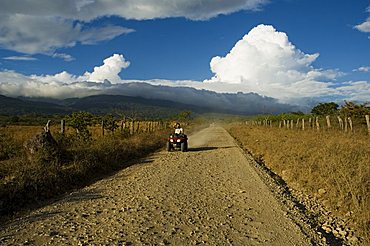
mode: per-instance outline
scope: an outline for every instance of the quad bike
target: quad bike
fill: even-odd
[[[167,144],[167,151],[169,151],[179,149],[183,152],[186,152],[188,149],[188,139],[186,135],[184,134],[171,134],[168,139]]]

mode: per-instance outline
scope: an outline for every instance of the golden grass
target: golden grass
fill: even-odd
[[[87,184],[93,180],[113,171],[121,169],[128,165],[127,161],[142,157],[165,145],[166,130],[162,131],[157,131],[149,135],[143,133],[128,137],[120,134],[119,131],[113,136],[109,133],[103,138],[99,127],[92,128],[93,139],[89,142],[81,142],[72,135],[74,129],[68,129],[66,137],[56,134],[59,130],[56,126],[50,130],[62,149],[61,155],[51,158],[45,158],[42,152],[35,161],[29,161],[24,154],[22,143],[26,140],[41,132],[43,127],[39,126],[9,126],[0,129],[0,173],[0,214],[5,214],[23,207],[28,204],[63,193],[71,189],[77,188]],[[8,148],[10,145],[14,150]],[[12,155],[5,155],[10,152]]]
[[[370,233],[370,136],[366,134],[353,134],[327,130],[318,132],[314,130],[292,130],[255,126],[235,125],[229,127],[229,132],[247,149],[257,158],[264,160],[265,164],[286,181],[289,186],[318,198],[321,202],[338,216],[351,215],[352,226],[359,230],[365,239],[369,240]]]
[[[0,127],[0,134],[2,133],[10,135],[11,137],[17,141],[23,142],[33,137],[37,134],[43,131],[43,126],[26,126],[14,125],[10,125],[5,127]],[[102,137],[102,131],[100,126],[90,126],[92,127],[88,127],[88,128],[91,133],[93,139],[98,139]],[[60,132],[60,127],[55,125],[51,127],[51,131],[52,135],[55,135]],[[65,132],[67,135],[74,134],[75,130],[71,127],[67,126],[65,128]],[[111,134],[107,131],[104,132],[108,135]],[[119,130],[116,130],[118,136],[118,134]]]

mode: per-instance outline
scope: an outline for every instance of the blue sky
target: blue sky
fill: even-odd
[[[232,79],[243,77],[239,91],[251,91],[279,98],[277,91],[265,90],[263,86],[256,88],[252,85],[260,85],[257,77],[248,78],[247,72],[233,69],[234,74],[223,71],[244,59],[254,59],[252,50],[239,49],[240,54],[235,59],[227,60],[226,56],[240,39],[262,23],[275,29],[269,29],[270,34],[278,32],[284,33],[295,48],[292,58],[299,56],[299,50],[305,55],[319,54],[316,58],[307,62],[296,70],[305,75],[313,71],[321,73],[309,82],[331,82],[330,88],[342,87],[347,84],[361,82],[359,85],[344,88],[338,94],[340,98],[363,100],[370,100],[370,52],[369,1],[361,0],[345,0],[341,1],[327,0],[236,0],[214,5],[215,1],[205,0],[202,6],[192,6],[192,1],[179,0],[175,7],[168,3],[177,1],[146,1],[153,3],[146,5],[144,11],[136,10],[139,1],[128,0],[124,1],[110,0],[105,9],[100,6],[98,1],[64,1],[74,5],[82,6],[78,13],[72,8],[53,6],[40,10],[41,1],[29,1],[31,6],[22,6],[22,1],[4,0],[0,5],[0,21],[3,20],[0,29],[0,69],[6,76],[26,80],[31,77],[43,83],[50,83],[51,76],[65,71],[71,79],[80,80],[86,71],[93,73],[94,67],[102,66],[103,60],[117,54],[121,54],[124,60],[130,62],[129,66],[121,67],[117,72],[122,80],[166,80],[167,85],[171,80],[212,81],[216,91],[226,92],[227,85],[232,86],[231,92],[237,89]],[[321,97],[331,93],[331,90],[324,90],[311,94],[302,92],[302,97]],[[0,93],[11,94],[4,84],[10,85],[9,79],[3,82],[0,77]],[[210,66],[211,59],[217,56],[225,58],[219,65]],[[276,62],[278,67],[287,60],[282,59]],[[117,3],[123,3],[122,10],[117,7]],[[298,65],[293,65],[286,69],[290,71]],[[359,91],[361,95],[358,99],[354,96]],[[284,97],[292,97],[291,93],[287,93]],[[291,91],[298,90],[295,84]],[[220,75],[220,79],[215,79],[214,75]],[[244,66],[254,66],[248,62]],[[212,85],[205,88],[213,90]],[[11,20],[10,14],[16,14]],[[260,28],[260,34],[266,31]],[[50,76],[46,82],[44,76]],[[313,68],[305,70],[304,66]],[[310,90],[307,85],[304,90]]]

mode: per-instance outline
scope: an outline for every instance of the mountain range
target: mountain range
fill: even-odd
[[[130,116],[150,118],[161,117],[168,117],[182,111],[186,110],[198,113],[222,113],[244,115],[269,114],[276,114],[284,112],[299,111],[305,111],[305,109],[297,106],[279,103],[277,99],[262,96],[255,93],[220,93],[204,90],[199,90],[187,87],[181,87],[161,86],[135,82],[137,83],[128,83],[117,86],[105,88],[105,90],[95,95],[79,98],[68,98],[64,99],[17,97],[17,98],[0,95],[0,114],[5,115],[17,115],[34,113],[39,114],[68,114],[74,111],[86,111],[97,114],[104,114],[108,113],[119,114],[124,114]]]

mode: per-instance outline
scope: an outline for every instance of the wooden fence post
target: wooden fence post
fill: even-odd
[[[44,131],[46,132],[50,132],[50,126],[51,120],[48,120],[45,126],[44,127]]]
[[[348,120],[351,132],[353,132],[353,125],[352,121],[350,117],[348,117]]]
[[[315,121],[316,123],[316,129],[319,130],[320,130],[319,118],[317,116]]]
[[[134,134],[135,126],[134,125],[135,121],[133,120],[131,120],[130,125],[130,135],[133,135]]]
[[[124,118],[121,122],[121,123],[120,127],[121,133],[123,133],[126,127],[126,118]]]
[[[282,126],[282,121],[279,121],[279,130]]]
[[[296,122],[296,128],[298,129],[299,128],[299,124],[300,120],[299,117]]]
[[[337,116],[338,122],[341,130],[345,129],[344,128],[343,120],[342,120],[340,116]]]
[[[104,131],[104,120],[102,120],[101,125],[102,136],[104,137],[105,132]]]
[[[306,119],[302,118],[302,129],[304,132],[305,128],[305,120]]]
[[[329,128],[331,128],[330,116],[326,116],[326,121],[328,129]]]
[[[369,115],[365,115],[366,122],[367,124],[368,132],[370,135],[370,119]]]
[[[344,131],[347,132],[348,130],[348,121],[347,117],[343,118],[345,119]]]
[[[60,132],[63,136],[65,132],[65,122],[62,118],[61,123],[61,128]]]
[[[291,120],[290,123],[291,129],[295,128],[294,127],[294,120]]]
[[[312,118],[309,118],[308,125],[309,123],[309,128],[312,128]]]

